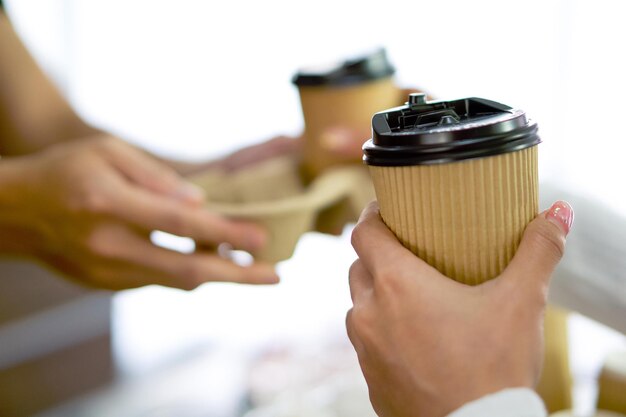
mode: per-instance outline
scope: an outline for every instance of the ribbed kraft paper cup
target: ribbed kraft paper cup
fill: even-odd
[[[406,105],[375,114],[372,121],[373,138],[364,145],[364,161],[369,165],[382,219],[404,246],[448,277],[465,284],[476,285],[498,276],[515,254],[526,226],[538,214],[538,190],[537,125],[527,120],[524,112],[493,101],[477,98],[427,102],[423,94],[412,94]]]
[[[387,78],[349,86],[321,86],[301,87],[299,90],[305,125],[303,161],[303,169],[306,177],[310,179],[316,176],[329,167],[347,163],[360,163],[360,157],[342,157],[329,151],[329,147],[326,142],[333,139],[326,137],[328,129],[334,127],[347,128],[365,132],[369,129],[372,114],[382,108],[390,107],[398,104],[400,99],[400,93],[392,78]]]
[[[398,105],[402,97],[393,79],[394,69],[388,59],[384,49],[378,49],[367,54],[322,66],[301,69],[295,75],[292,81],[298,87],[305,124],[302,172],[306,180],[311,180],[329,167],[342,164],[359,162],[359,157],[342,156],[333,150],[331,143],[335,140],[328,135],[331,128],[345,128],[365,132],[369,130],[372,114],[382,109]]]
[[[544,347],[543,366],[540,378],[534,389],[542,399],[548,412],[552,412],[572,408],[572,378],[569,363],[568,324],[568,312],[558,307],[549,304],[546,309],[544,319]]]
[[[374,184],[382,218],[388,227],[393,231],[404,246],[448,277],[470,285],[479,284],[500,274],[509,262],[516,251],[526,225],[538,214],[537,146],[523,150],[494,156],[445,164],[392,167],[369,166]]]

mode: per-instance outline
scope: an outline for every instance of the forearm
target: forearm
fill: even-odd
[[[85,123],[75,112],[69,104],[38,66],[21,42],[6,15],[0,10],[0,155],[20,155],[34,152],[53,144],[96,134],[98,131]]]

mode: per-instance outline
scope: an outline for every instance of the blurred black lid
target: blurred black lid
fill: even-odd
[[[494,155],[525,149],[541,142],[536,123],[528,120],[524,112],[494,101],[480,98],[467,98],[449,101],[426,101],[426,94],[411,94],[406,105],[376,113],[372,120],[372,138],[363,145],[364,154],[363,159],[366,164],[381,166],[398,166],[442,163]]]
[[[369,54],[350,59],[323,67],[309,68],[302,69],[294,75],[292,82],[299,87],[306,86],[321,86],[325,85],[336,86],[343,86],[350,85],[387,77],[393,75],[395,71],[388,60],[385,49],[381,48]]]

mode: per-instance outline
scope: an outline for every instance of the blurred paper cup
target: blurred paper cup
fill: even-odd
[[[599,377],[598,384],[598,407],[604,409],[626,414],[626,351],[618,351],[610,354],[606,359]]]
[[[370,127],[371,115],[381,109],[398,105],[401,99],[399,90],[393,80],[394,69],[389,62],[384,48],[367,55],[323,67],[302,69],[293,77],[293,83],[298,86],[305,123],[304,146],[302,169],[306,179],[311,180],[328,167],[348,163],[358,163],[360,158],[338,156],[339,152],[334,152],[334,148],[341,147],[345,136],[340,133],[346,129],[367,132]]]

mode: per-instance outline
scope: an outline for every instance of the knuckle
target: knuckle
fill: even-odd
[[[193,278],[187,277],[182,281],[180,283],[179,288],[186,291],[192,291],[199,287],[203,282],[201,282],[198,280]]]
[[[125,143],[120,139],[116,137],[105,135],[93,138],[92,146],[90,150],[93,152],[97,152],[105,156],[111,156],[116,154],[121,151],[125,147]]]
[[[535,285],[525,285],[520,289],[519,285],[510,285],[511,296],[501,300],[499,304],[499,310],[503,313],[508,312],[511,321],[523,321],[536,316],[546,307],[548,298],[548,286],[544,283]]]
[[[398,278],[398,274],[396,270],[390,265],[386,264],[379,267],[374,276],[374,281],[376,288],[380,291],[381,295],[388,294],[396,294],[403,290],[400,280]]]
[[[109,205],[109,201],[107,197],[101,190],[94,187],[88,187],[81,193],[80,202],[80,207],[85,211],[98,214],[105,213],[108,211]]]
[[[114,149],[121,145],[122,141],[118,138],[113,136],[109,136],[108,135],[104,136],[100,136],[94,139],[95,142],[100,149],[109,150]]]
[[[204,270],[203,266],[200,262],[193,260],[189,260],[184,264],[183,271],[183,279],[181,282],[181,288],[189,291],[194,289],[201,285],[204,281]]]
[[[107,214],[111,206],[111,198],[110,193],[106,191],[106,187],[102,187],[95,178],[82,178],[77,184],[73,185],[66,191],[64,200],[67,207],[71,212],[80,213]],[[76,173],[80,176],[84,176],[84,171]]]
[[[375,327],[375,318],[371,313],[369,309],[355,306],[350,314],[349,318],[350,326],[359,337],[365,341],[372,340],[373,331]]]
[[[357,276],[362,273],[363,267],[362,263],[359,258],[353,262],[349,268],[349,282],[351,286],[353,281]]]
[[[346,327],[350,327],[351,325],[352,320],[353,308],[351,308],[347,311],[345,319]]]
[[[116,241],[112,237],[110,231],[102,228],[93,231],[87,236],[86,246],[91,253],[103,258],[116,258],[119,250],[119,246]]]
[[[347,334],[350,340],[354,343],[353,337],[354,333],[353,324],[353,316],[352,318],[353,313],[353,309],[351,307],[346,314],[345,320],[345,324],[347,332]]]
[[[235,246],[239,246],[248,239],[248,230],[245,225],[231,222],[225,219],[212,216],[211,227],[211,238],[216,242],[223,242]]]
[[[361,246],[366,238],[366,231],[364,230],[365,226],[364,223],[360,222],[356,224],[356,225],[353,229],[351,236],[351,245],[355,248]]]
[[[172,233],[182,236],[188,236],[192,232],[187,216],[182,212],[178,210],[170,210],[166,215],[166,222],[170,229]]]
[[[554,258],[558,260],[562,258],[565,252],[565,238],[560,234],[555,233],[555,226],[546,221],[544,222],[537,222],[532,225],[532,232],[533,239],[531,243],[537,245],[543,249]]]

